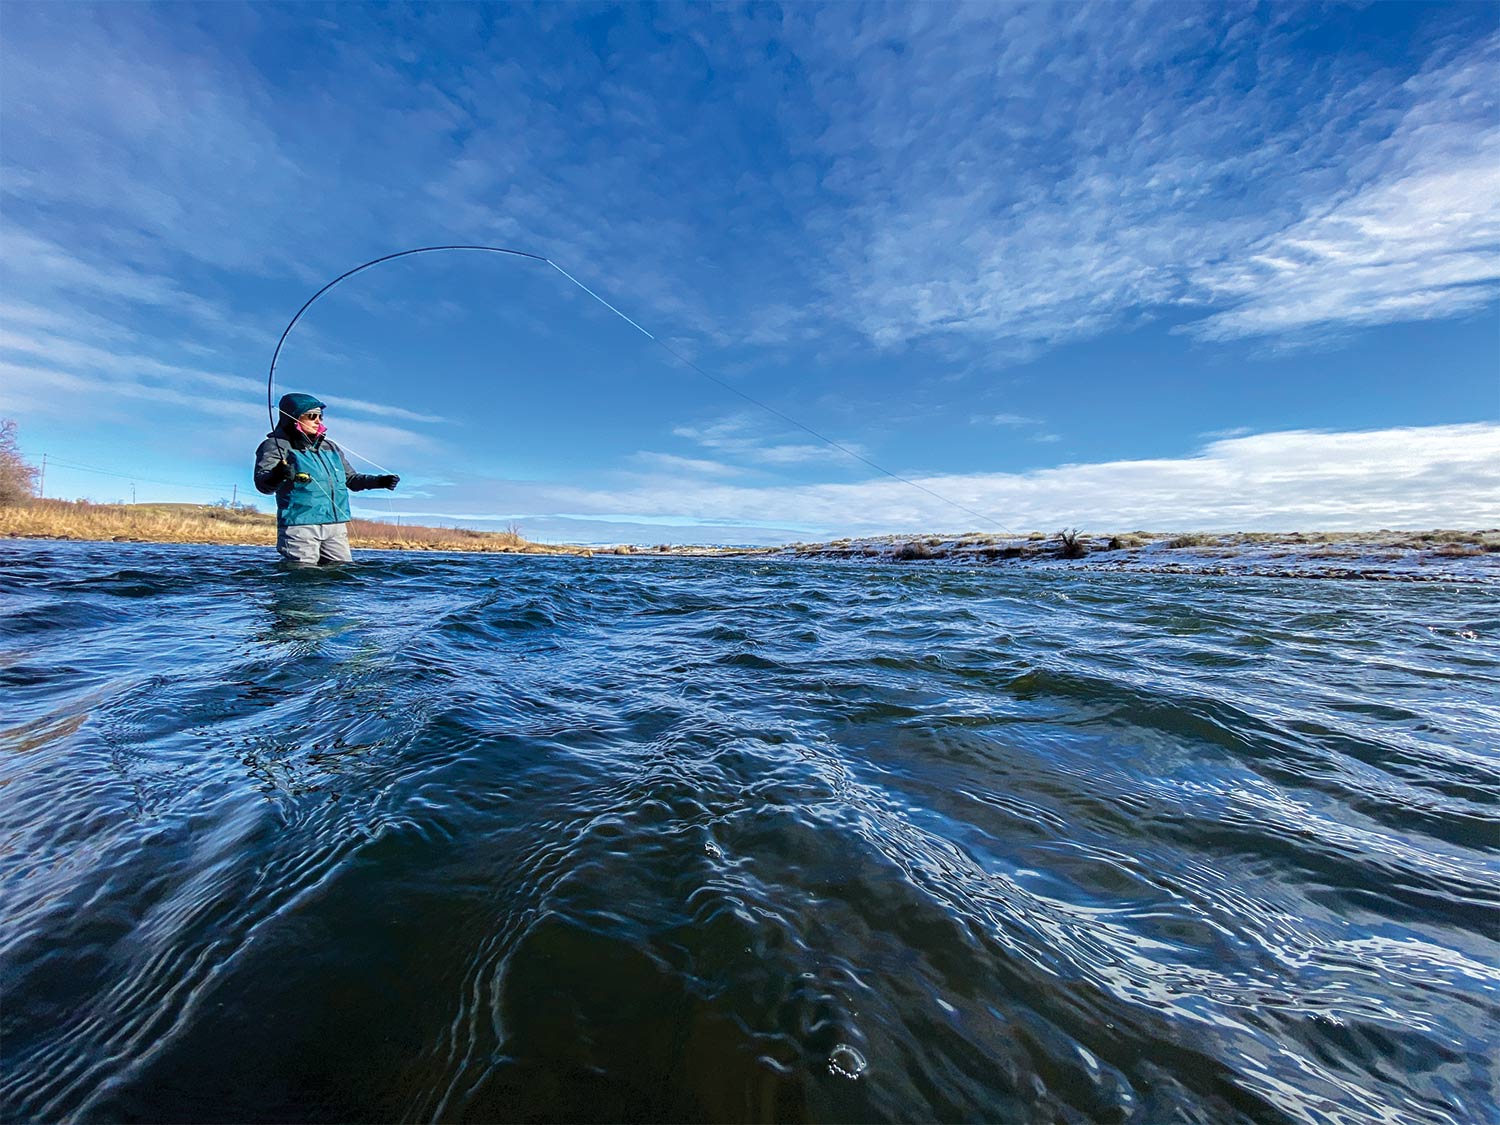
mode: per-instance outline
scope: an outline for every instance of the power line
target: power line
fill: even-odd
[[[123,473],[51,457],[47,463],[51,466],[58,466],[75,471],[108,476],[143,483],[152,483],[168,487],[202,491],[211,491],[222,494],[222,489],[203,485],[195,485],[164,481],[128,473]]]

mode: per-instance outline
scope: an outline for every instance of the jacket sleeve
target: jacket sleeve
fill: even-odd
[[[357,473],[353,471],[342,448],[334,445],[339,456],[343,469],[347,486],[350,491],[363,491],[381,487],[380,477],[368,474]]]
[[[254,472],[254,485],[261,494],[273,494],[287,478],[287,473],[282,467],[282,463],[287,457],[286,445],[275,439],[269,438],[262,442],[257,451]]]

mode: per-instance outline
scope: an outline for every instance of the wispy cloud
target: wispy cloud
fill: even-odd
[[[685,346],[826,347],[841,327],[882,348],[922,339],[982,343],[993,358],[1016,358],[1172,307],[1201,309],[1197,335],[1212,339],[1450,315],[1493,298],[1496,275],[1496,38],[1439,40],[1418,69],[1299,54],[1300,11],[1147,5],[838,5],[760,11],[652,10],[625,25],[605,78],[572,54],[550,60],[544,74],[496,52],[494,65],[467,65],[533,15],[487,24],[456,6],[402,11],[399,37],[375,36],[355,8],[329,21],[321,82],[286,90],[248,62],[242,44],[273,40],[298,18],[284,8],[219,8],[198,25],[136,6],[15,10],[10,20],[2,184],[11,197],[5,252],[28,287],[177,310],[230,329],[241,320],[180,279],[227,270],[315,283],[362,256],[447,233],[459,240],[496,240],[547,253]],[[381,192],[349,190],[366,175],[379,177]],[[719,81],[693,85],[706,56]],[[412,73],[417,56],[450,62]],[[695,99],[662,96],[692,85]]]
[[[674,435],[685,438],[704,448],[763,466],[786,466],[834,460],[849,461],[849,454],[823,442],[809,441],[789,442],[778,440],[770,434],[760,421],[747,415],[734,415],[706,425],[673,427]],[[863,450],[856,441],[839,441],[843,449],[862,454]]]
[[[41,332],[20,332],[6,328],[0,321],[0,353],[17,354],[42,359],[53,365],[110,376],[108,382],[100,381],[101,388],[119,386],[123,382],[160,381],[189,394],[195,390],[200,394],[226,391],[249,396],[264,392],[264,381],[167,363],[133,350],[98,347],[67,336]]]
[[[1399,70],[1365,70],[1348,59],[1299,57],[1293,12],[1148,6],[946,7],[839,7],[816,9],[803,40],[812,82],[829,124],[818,140],[840,208],[823,214],[834,245],[824,307],[882,346],[944,334],[984,340],[1024,357],[1051,343],[1090,335],[1165,305],[1202,301],[1208,314],[1198,333],[1218,339],[1326,324],[1361,324],[1450,315],[1494,298],[1500,201],[1496,147],[1496,39],[1439,44],[1427,69],[1408,80]]]
[[[164,362],[138,350],[144,343],[116,327],[111,334],[119,343],[107,348],[79,340],[78,324],[62,316],[30,317],[32,323],[44,323],[60,332],[25,330],[26,310],[21,309],[22,328],[7,327],[7,313],[15,309],[0,309],[0,355],[18,356],[45,362],[45,368],[26,364],[11,368],[15,373],[26,372],[25,380],[35,385],[42,371],[50,371],[56,382],[66,373],[66,384],[73,389],[88,388],[92,397],[81,400],[48,400],[76,421],[87,421],[90,401],[102,394],[195,405],[210,413],[218,409],[215,400],[228,394],[252,403],[263,401],[265,382],[260,379]],[[329,396],[340,411],[420,423],[437,423],[445,421],[439,416],[351,398]]]
[[[230,420],[242,433],[253,434],[267,426],[262,382],[157,363],[148,357],[104,352],[65,340],[48,346],[45,341],[0,334],[0,411],[29,418],[58,417],[72,425],[131,424],[140,432],[157,432],[169,424],[185,432],[208,421],[218,425]],[[342,446],[360,458],[389,458],[398,453],[434,449],[433,439],[405,428],[353,418],[334,417],[331,428]],[[141,458],[139,449],[130,453],[132,465]],[[16,360],[12,356],[31,356],[32,360]]]
[[[1036,427],[1044,425],[1044,420],[1032,417],[1010,413],[1000,413],[991,415],[971,415],[970,423],[1015,428]],[[1062,440],[1060,434],[1039,430],[1028,435],[1028,440],[1033,443],[1044,444],[1058,443]]]
[[[1382,171],[1337,198],[1317,201],[1315,212],[1249,247],[1240,259],[1204,268],[1195,277],[1207,304],[1229,306],[1186,329],[1207,338],[1278,334],[1324,325],[1357,325],[1450,316],[1482,307],[1500,293],[1500,104],[1494,75],[1500,71],[1500,49],[1494,39],[1460,60],[1406,84],[1414,102],[1390,137],[1366,157]]]
[[[444,423],[450,420],[443,416],[411,410],[395,406],[342,396],[326,395],[327,402],[333,410],[340,412],[349,412],[424,424]],[[262,390],[264,385],[257,379],[257,384]]]
[[[68,250],[56,242],[5,223],[0,223],[0,258],[5,264],[0,273],[8,293],[54,301],[83,297],[106,301],[118,307],[145,307],[188,315],[218,332],[233,330],[234,320],[219,306],[187,290],[169,276],[119,262],[102,263]]]
[[[176,424],[184,424],[184,410],[196,415],[233,418],[252,427],[267,420],[263,409],[257,409],[253,399],[196,393],[180,386],[117,378],[38,363],[19,362],[0,358],[0,410],[30,417],[59,416],[73,423],[117,417],[122,404],[133,402],[146,407],[139,417],[142,429],[158,429],[164,424],[165,410],[171,408]]]
[[[995,413],[997,414],[971,416],[970,422],[977,425],[1010,426],[1015,427],[1041,424],[1041,420],[1036,418],[1012,413]]]
[[[59,8],[18,5],[7,10],[5,153],[0,184],[31,206],[11,209],[13,221],[23,222],[38,202],[64,220],[51,225],[69,246],[91,245],[106,260],[134,260],[144,271],[163,248],[212,268],[260,269],[287,256],[288,244],[270,232],[296,230],[312,239],[320,221],[302,204],[308,184],[280,138],[272,100],[247,68],[237,65],[233,49],[259,32],[261,22],[246,9],[222,14],[239,22],[228,39],[215,38],[207,22],[160,18],[154,13],[102,6]],[[128,279],[115,276],[79,280],[128,286]]]
[[[740,467],[713,460],[690,458],[658,452],[642,451],[631,455],[628,461],[646,471],[653,473],[675,473],[693,476],[721,477],[742,475],[745,470]]]

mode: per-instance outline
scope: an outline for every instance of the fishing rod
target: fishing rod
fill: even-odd
[[[381,263],[412,255],[448,251],[475,251],[507,255],[544,263],[694,372],[753,405],[886,476],[896,480],[1000,530],[1005,530],[993,517],[977,511],[920,483],[895,472],[762,401],[706,370],[649,331],[548,257],[517,249],[485,245],[457,244],[421,247],[388,254],[367,261],[339,275],[316,292],[302,305],[281,334],[271,359],[267,383],[267,404],[273,432],[277,426],[276,409],[273,402],[275,369],[282,347],[294,326],[311,305],[322,295],[347,278]],[[379,467],[375,462],[356,453],[359,458]]]

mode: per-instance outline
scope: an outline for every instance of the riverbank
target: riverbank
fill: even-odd
[[[95,504],[85,501],[37,500],[25,506],[0,508],[0,537],[127,542],[197,543],[223,545],[275,545],[276,517],[247,506],[220,506],[185,504]],[[350,542],[354,548],[419,551],[459,551],[540,554],[577,553],[582,549],[536,544],[515,532],[487,532],[355,519],[350,522]]]
[[[1054,534],[866,537],[772,547],[742,547],[681,544],[594,546],[542,545],[527,540],[517,532],[492,532],[357,520],[350,522],[351,545],[359,549],[633,557],[742,557],[911,564],[1003,565],[1149,573],[1344,578],[1403,581],[1446,580],[1500,581],[1500,529],[1348,532],[1154,533],[1141,531],[1114,535]],[[169,542],[271,546],[275,541],[275,518],[252,508],[171,504],[101,505],[80,501],[40,500],[24,507],[0,508],[0,537],[131,542]]]
[[[1440,580],[1500,580],[1500,528],[1480,531],[1454,530],[1349,532],[1158,533],[1136,532],[1122,535],[1044,534],[1017,536],[902,537],[894,536],[839,540],[824,544],[795,544],[772,553],[783,556],[822,559],[853,559],[914,564],[937,562],[972,564],[1006,563],[1034,567],[1064,567],[1089,570],[1275,577],[1309,577],[1407,581]]]

